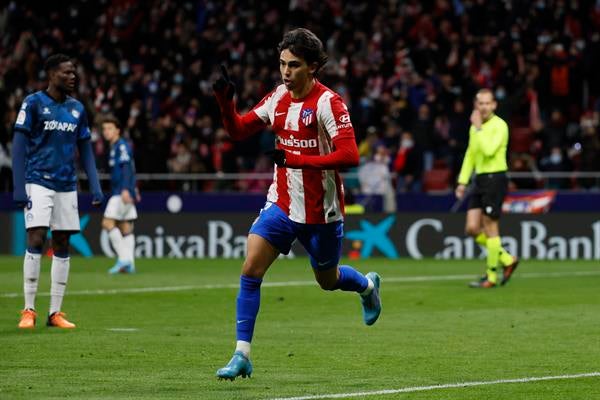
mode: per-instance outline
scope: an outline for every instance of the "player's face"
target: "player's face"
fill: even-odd
[[[116,127],[114,123],[110,122],[106,122],[102,124],[102,131],[104,139],[111,143],[112,143],[118,139],[120,132],[118,128]]]
[[[75,88],[76,80],[76,72],[74,64],[70,61],[67,61],[60,64],[55,70],[51,72],[50,80],[52,85],[56,87],[60,91],[68,93],[72,92]]]
[[[492,115],[496,109],[497,105],[496,101],[494,99],[492,94],[488,92],[485,92],[477,94],[475,103],[476,107],[479,111],[483,120],[485,121],[489,119]]]
[[[312,81],[314,73],[316,69],[314,66],[309,66],[304,59],[295,55],[287,49],[284,49],[280,55],[280,71],[283,82],[288,90],[297,93],[303,93],[307,85]]]

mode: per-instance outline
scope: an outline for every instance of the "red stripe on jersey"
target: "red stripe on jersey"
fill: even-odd
[[[325,223],[324,206],[325,193],[323,186],[323,173],[319,170],[308,170],[304,169],[302,174],[304,183],[304,199],[306,214],[306,219],[305,223],[310,224],[320,224]]]
[[[286,168],[277,168],[276,175],[277,173],[277,199],[276,203],[285,213],[289,215],[290,201],[289,189],[288,186]]]

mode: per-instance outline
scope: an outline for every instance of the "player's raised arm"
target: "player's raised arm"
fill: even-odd
[[[235,91],[235,86],[230,78],[226,67],[221,64],[221,76],[217,79],[213,85],[213,90],[222,115],[222,119],[225,129],[234,140],[242,140],[258,132],[266,126],[266,122],[261,119],[254,111],[252,111],[242,116],[237,112],[234,99]]]

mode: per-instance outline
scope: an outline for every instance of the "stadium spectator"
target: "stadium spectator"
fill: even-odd
[[[37,71],[46,55],[61,50],[78,55],[79,95],[92,119],[111,109],[124,124],[124,136],[131,139],[136,150],[138,172],[167,172],[168,149],[177,124],[182,123],[192,140],[188,143],[193,154],[207,150],[217,141],[218,111],[209,89],[218,67],[216,60],[226,60],[231,66],[232,77],[238,86],[240,111],[257,102],[280,78],[269,69],[276,41],[288,26],[316,26],[336,60],[322,72],[321,80],[338,91],[352,112],[357,138],[361,142],[371,126],[382,140],[391,119],[402,130],[412,130],[417,142],[427,144],[426,167],[432,166],[431,157],[447,157],[448,139],[427,143],[427,135],[414,128],[422,105],[429,107],[429,120],[448,118],[453,123],[455,100],[469,104],[474,93],[483,85],[496,89],[498,112],[511,126],[524,126],[528,109],[527,89],[538,93],[540,120],[548,127],[553,109],[561,110],[564,128],[579,123],[580,116],[600,100],[600,81],[598,77],[600,39],[597,2],[587,0],[567,2],[552,0],[537,2],[432,1],[421,4],[399,2],[312,2],[276,3],[236,2],[155,0],[99,3],[92,11],[85,0],[69,1],[68,12],[57,14],[44,2],[7,2],[2,7],[0,62],[0,111],[7,132],[25,95],[44,88],[44,74]],[[258,147],[236,146],[233,152],[239,166],[248,166],[259,154]],[[201,157],[202,170],[216,171],[212,157]],[[573,143],[568,136],[562,150]],[[321,23],[325,15],[332,23]],[[256,23],[258,16],[266,23]]]
[[[422,185],[423,161],[421,150],[415,142],[411,132],[405,131],[402,135],[398,151],[393,163],[393,170],[397,173],[396,190],[401,193],[408,192],[420,192]]]
[[[76,83],[75,65],[65,54],[54,54],[45,59],[44,70],[48,79],[47,90],[34,92],[25,98],[17,115],[14,128],[13,157],[14,202],[24,210],[27,235],[27,246],[23,269],[25,306],[18,326],[22,329],[33,329],[36,323],[35,298],[37,293],[42,251],[49,228],[52,232],[51,298],[47,325],[67,329],[75,328],[75,324],[67,320],[61,309],[70,268],[69,241],[71,234],[79,232],[80,226],[77,203],[75,159],[77,149],[90,183],[94,206],[101,204],[103,197],[97,175],[86,112],[82,104],[69,95],[74,91]]]
[[[283,84],[279,85],[245,115],[238,114],[234,99],[235,87],[226,69],[222,66],[222,75],[213,85],[225,127],[232,139],[240,140],[251,136],[271,126],[277,137],[277,147],[271,153],[277,166],[265,206],[251,228],[248,236],[247,255],[242,268],[236,314],[237,343],[234,355],[227,365],[217,371],[217,378],[234,380],[237,376],[247,377],[253,372],[249,357],[252,337],[260,303],[260,289],[262,280],[268,269],[281,253],[288,254],[292,244],[297,238],[308,251],[316,280],[323,289],[358,292],[363,306],[363,315],[366,325],[372,325],[378,319],[381,309],[379,294],[379,275],[375,273],[364,275],[348,265],[339,266],[343,228],[343,192],[338,169],[359,164],[359,157],[351,120],[347,108],[340,97],[318,81],[315,76],[327,60],[322,43],[310,30],[299,28],[286,33],[278,47],[280,72]]]

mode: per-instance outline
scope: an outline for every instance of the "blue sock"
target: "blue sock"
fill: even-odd
[[[236,327],[237,339],[239,341],[251,342],[254,330],[255,323],[260,304],[260,287],[263,280],[242,275],[240,279],[240,288],[237,299]]]
[[[362,292],[367,289],[368,285],[368,279],[362,274],[350,266],[346,265],[340,265],[339,268],[339,278],[334,289],[339,289],[343,291],[349,291]]]

